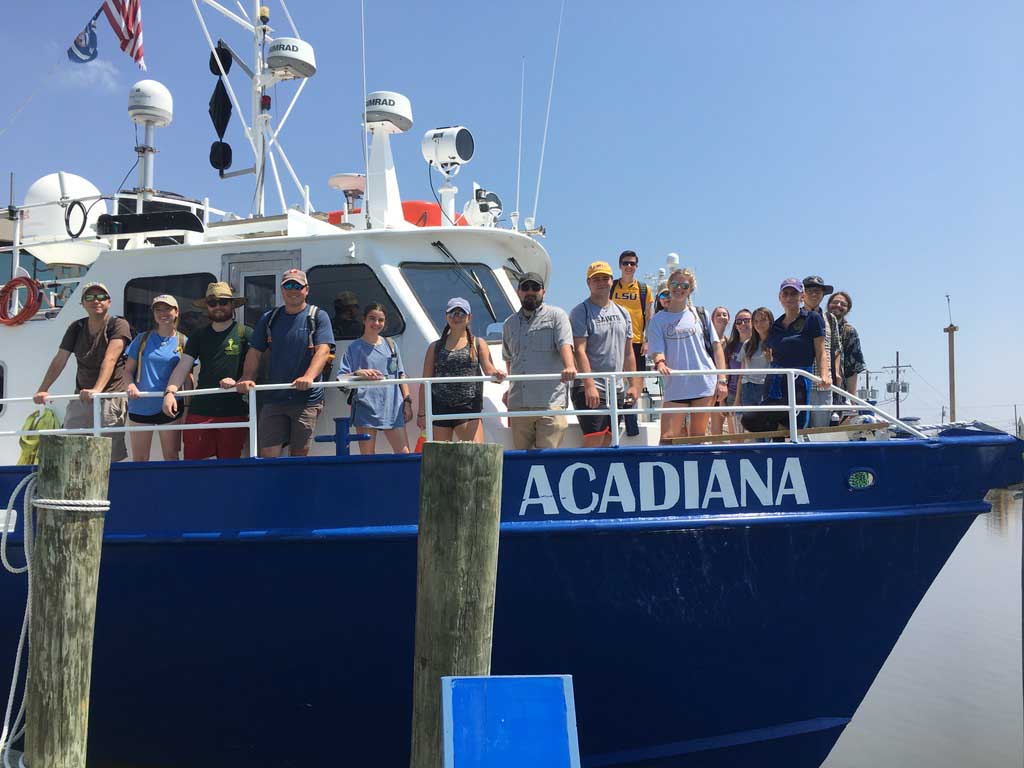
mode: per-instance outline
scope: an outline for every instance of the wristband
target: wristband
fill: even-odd
[[[171,390],[169,387],[164,390],[164,395],[173,394],[171,395],[176,394],[177,390]]]

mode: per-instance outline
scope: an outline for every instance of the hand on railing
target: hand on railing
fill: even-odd
[[[49,392],[45,390],[40,390],[32,398],[34,403],[40,405],[46,405],[49,397]]]
[[[308,390],[313,386],[314,382],[313,376],[304,375],[293,380],[292,384],[297,390],[304,391]]]
[[[827,391],[831,389],[832,383],[830,372],[826,371],[822,371],[820,378],[820,382],[815,384],[815,388],[818,390]]]
[[[128,385],[127,391],[127,395],[129,399],[140,399],[140,392],[135,383],[133,382]]]
[[[251,380],[241,380],[234,385],[237,392],[241,394],[248,394],[257,384]]]
[[[374,369],[358,369],[353,372],[353,377],[371,380],[382,380],[387,378],[385,374],[378,370]]]
[[[561,381],[565,383],[570,382],[576,378],[577,371],[574,365],[569,365],[564,367],[561,373]]]
[[[96,394],[96,389],[81,389],[78,395],[79,399],[83,402],[90,402],[93,398],[94,394]]]

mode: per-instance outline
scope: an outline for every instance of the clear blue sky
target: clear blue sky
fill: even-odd
[[[893,364],[896,351],[912,366],[906,412],[934,421],[946,396],[946,293],[951,293],[958,348],[958,414],[1010,427],[1014,402],[1024,404],[1024,363],[1018,338],[1024,219],[1024,5],[1019,2],[653,2],[633,4],[569,0],[562,37],[539,212],[555,267],[548,300],[568,307],[583,297],[585,264],[631,246],[651,268],[673,250],[697,270],[701,304],[776,308],[780,278],[818,273],[854,295],[854,314],[871,370]],[[514,200],[520,61],[526,58],[527,84],[521,211],[532,209],[559,0],[484,3],[456,0],[443,4],[367,0],[368,88],[402,91],[413,100],[414,130],[392,142],[404,198],[425,200],[430,194],[418,143],[426,128],[462,123],[474,131],[478,154],[460,177],[460,208],[473,179],[500,193],[511,211]],[[16,198],[39,176],[59,169],[80,173],[108,192],[132,165],[134,134],[125,112],[127,88],[141,76],[101,20],[99,60],[83,67],[61,62],[64,50],[98,6],[98,0],[36,0],[9,4],[0,33],[3,70],[9,74],[0,126],[29,93],[36,94],[0,140],[0,173],[16,172]],[[290,0],[299,32],[315,47],[319,67],[282,134],[283,144],[319,209],[337,209],[341,200],[325,186],[329,174],[361,170],[359,4]],[[165,82],[175,96],[175,123],[158,134],[157,185],[245,213],[251,196],[251,178],[220,182],[206,162],[213,131],[205,110],[215,81],[208,71],[208,52],[188,0],[144,0],[146,75]],[[250,159],[235,118],[228,132],[240,168]],[[213,31],[242,47],[244,37],[206,10]],[[274,106],[280,115],[295,85],[280,86]],[[270,1],[274,24],[286,28],[278,5]]]

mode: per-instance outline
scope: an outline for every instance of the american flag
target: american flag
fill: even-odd
[[[120,42],[120,48],[134,60],[142,70],[146,70],[143,54],[143,41],[141,7],[141,0],[104,0],[102,10],[105,14]]]

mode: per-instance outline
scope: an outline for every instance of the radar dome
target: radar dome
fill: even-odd
[[[25,249],[38,259],[50,266],[61,265],[90,265],[106,246],[93,241],[71,241],[49,245],[33,245],[37,243],[69,238],[65,223],[65,209],[57,202],[61,196],[60,174],[54,173],[38,179],[28,188],[23,202],[25,206],[40,205],[25,211],[22,229],[22,242]],[[100,215],[107,213],[106,201],[96,199],[101,193],[93,184],[84,178],[70,173],[64,173],[64,192],[70,200],[82,200],[87,211],[86,226],[82,236],[93,235],[95,224]],[[71,226],[76,230],[81,224],[81,213],[79,209],[72,212]]]
[[[368,128],[381,129],[388,133],[396,133],[408,131],[413,126],[413,118],[410,100],[405,96],[396,92],[378,91],[367,95],[365,107],[365,120]]]
[[[165,127],[171,123],[173,114],[173,101],[170,91],[162,84],[154,80],[142,80],[133,85],[129,93],[128,106],[128,112],[132,122],[142,125],[149,123],[157,127]]]
[[[280,79],[308,78],[313,76],[316,72],[316,65],[314,51],[310,44],[298,38],[278,38],[270,45],[267,58],[267,63],[270,70]]]

